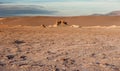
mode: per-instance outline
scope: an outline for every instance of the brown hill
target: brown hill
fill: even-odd
[[[34,26],[43,24],[46,25],[51,25],[56,24],[54,23],[58,20],[63,20],[67,22],[68,24],[72,25],[73,24],[83,26],[97,26],[98,25],[103,26],[116,25],[120,25],[120,16],[83,16],[69,17],[54,17],[42,16],[39,16],[35,17],[12,17],[6,18],[0,21],[1,23],[9,25],[30,25]]]
[[[120,11],[114,11],[104,14],[93,14],[90,16],[120,16]]]
[[[106,15],[113,16],[120,16],[120,11],[114,11],[109,13]]]

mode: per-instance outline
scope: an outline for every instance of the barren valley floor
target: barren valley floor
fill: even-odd
[[[8,27],[0,27],[0,71],[120,71],[120,28],[74,28],[68,27],[48,28],[41,28],[31,27],[27,28],[21,27],[16,27],[12,28]]]

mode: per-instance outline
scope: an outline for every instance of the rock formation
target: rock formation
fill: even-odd
[[[54,27],[63,26],[67,26],[69,24],[63,20],[59,20],[61,21],[56,21],[56,23],[52,26]]]
[[[69,27],[78,28],[81,26],[77,25],[72,25]]]
[[[46,26],[44,25],[40,25],[40,27],[46,28]]]

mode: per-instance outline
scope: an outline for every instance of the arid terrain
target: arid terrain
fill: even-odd
[[[88,17],[79,18],[79,19],[83,18],[80,22],[78,19],[76,24],[75,18],[71,20],[64,20],[67,21],[68,25],[62,26],[58,25],[55,27],[49,27],[49,25],[55,24],[56,19],[47,19],[47,18],[43,20],[39,18],[37,20],[37,17],[33,19],[29,17],[30,18],[16,18],[18,19],[12,18],[7,18],[0,20],[1,23],[0,28],[0,71],[120,71],[120,21],[120,17],[114,17],[110,16],[112,17],[104,17],[106,18],[99,17],[95,18],[95,17],[89,19]],[[75,23],[75,26],[79,25],[80,27],[72,27],[69,25],[74,25]],[[46,26],[41,26],[41,24],[44,25],[48,25]],[[35,23],[36,21],[37,25]],[[89,23],[91,24],[86,24]],[[37,26],[32,26],[35,25]]]
[[[32,16],[34,17],[10,17],[3,19],[5,18],[1,18],[4,20],[0,21],[0,23],[1,23],[9,25],[26,25],[30,26],[28,25],[32,26],[30,25],[34,26],[38,26],[42,24],[46,25],[50,25],[54,24],[57,20],[63,20],[67,22],[71,25],[73,24],[83,26],[104,26],[119,25],[120,27],[120,16],[82,16],[68,17],[56,17],[42,16],[34,16],[36,17]]]

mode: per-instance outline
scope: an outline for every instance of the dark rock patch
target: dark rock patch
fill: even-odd
[[[16,56],[12,55],[7,55],[6,57],[9,59],[12,59]]]
[[[12,43],[17,44],[22,44],[26,42],[22,40],[21,40],[16,40]]]

